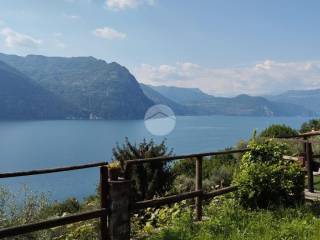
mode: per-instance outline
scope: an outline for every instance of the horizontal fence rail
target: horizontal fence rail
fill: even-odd
[[[89,220],[99,218],[109,213],[107,211],[106,209],[101,209],[99,210],[98,210],[87,212],[72,215],[43,221],[35,223],[28,224],[15,227],[6,228],[0,230],[0,238],[11,237],[12,237],[33,232],[52,228],[70,224]]]
[[[307,138],[315,136],[319,136],[320,135],[320,131],[310,131],[312,132],[303,133],[296,135],[285,137],[281,137],[284,138]]]
[[[201,190],[199,191],[195,191],[187,193],[184,193],[166,197],[143,201],[137,202],[132,206],[132,210],[138,210],[147,208],[152,207],[154,208],[169,204],[180,202],[187,199],[191,199],[202,195],[202,191]]]
[[[238,187],[236,186],[230,186],[228,187],[227,187],[213,191],[208,193],[204,193],[203,195],[203,199],[208,200],[214,198],[214,197],[222,195],[233,192],[238,190]]]
[[[250,150],[249,148],[247,148],[243,149],[232,150],[213,152],[201,153],[185,155],[180,155],[168,157],[161,157],[149,158],[141,159],[129,160],[125,161],[127,165],[138,164],[148,163],[152,162],[163,161],[169,161],[187,159],[192,158],[205,157],[223,155],[229,154],[244,153]]]
[[[9,178],[27,176],[37,175],[55,173],[69,171],[81,170],[83,169],[94,168],[107,165],[109,163],[105,162],[97,162],[99,163],[95,163],[79,165],[65,167],[55,168],[43,169],[28,171],[13,172],[5,173],[0,173],[0,179],[3,178]]]
[[[310,131],[312,132],[303,133],[293,137],[297,137],[300,138],[298,137],[302,138],[300,137],[305,138],[316,136],[319,136],[320,135],[320,131]]]
[[[183,200],[192,199],[196,197],[203,197],[203,199],[208,200],[215,197],[236,191],[239,188],[236,186],[231,186],[227,187],[210,192],[206,193],[201,190],[197,191],[193,191],[188,193],[184,193],[166,197],[149,200],[136,202],[132,207],[131,210],[139,210],[147,208],[155,208],[170,204],[171,204],[183,201]]]
[[[301,143],[305,143],[320,144],[320,141],[311,140],[307,139],[295,138],[271,138],[272,139],[277,140],[281,140],[290,142]],[[270,138],[266,138],[266,139],[270,139]]]

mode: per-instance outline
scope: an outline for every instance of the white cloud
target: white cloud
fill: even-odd
[[[126,34],[118,31],[114,29],[107,27],[103,27],[105,28],[99,28],[94,30],[94,34],[98,37],[110,40],[123,39],[124,39],[128,36]]]
[[[81,17],[79,15],[67,14],[63,14],[64,16],[65,17],[72,20],[79,20]]]
[[[28,35],[20,33],[15,31],[10,28],[6,27],[0,32],[3,37],[4,35],[5,44],[7,47],[12,48],[33,48],[33,49],[38,47],[42,44],[42,40],[36,39]]]
[[[139,6],[144,4],[149,5],[154,5],[155,1],[156,0],[106,0],[107,7],[114,10],[121,10],[129,8],[135,8]]]
[[[71,19],[76,20],[80,19],[80,16],[76,15],[69,15],[68,17]]]
[[[170,85],[184,87],[197,87],[208,93],[219,95],[234,95],[244,93],[255,95],[275,93],[279,93],[287,90],[302,89],[309,89],[320,88],[320,61],[298,62],[279,62],[267,60],[266,61],[244,67],[222,68],[210,68],[191,63],[178,63],[171,65],[166,65],[154,66],[146,64],[142,64],[134,69],[134,73],[139,81],[149,84],[158,85]]]

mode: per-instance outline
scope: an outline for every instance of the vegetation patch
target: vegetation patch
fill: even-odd
[[[276,210],[262,210],[256,211],[244,209],[241,205],[237,205],[235,200],[212,201],[205,211],[205,218],[207,219],[200,223],[194,222],[190,213],[186,213],[181,217],[174,219],[171,225],[143,239],[156,240],[218,240],[223,239],[238,240],[242,239],[251,240],[261,239],[262,240],[294,240],[309,239],[313,240],[320,239],[320,220],[317,212],[319,208],[317,205],[288,208],[279,208]]]
[[[287,148],[284,144],[275,143],[271,139],[262,144],[258,144],[253,140],[249,146],[251,150],[245,153],[241,160],[239,171],[235,174],[235,178],[233,184],[237,185],[239,188],[235,195],[236,198],[242,206],[255,209],[294,205],[302,202],[304,198],[304,173],[300,164],[292,160],[288,160],[283,158]]]

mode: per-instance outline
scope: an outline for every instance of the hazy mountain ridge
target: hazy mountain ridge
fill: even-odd
[[[150,85],[149,87],[163,95],[171,100],[176,102],[180,104],[188,104],[192,102],[196,102],[205,101],[212,99],[213,96],[207,94],[201,91],[200,89],[196,88],[184,88],[169,86],[152,86]]]
[[[120,119],[142,119],[147,109],[154,104],[165,104],[172,108],[177,115],[226,115],[249,116],[309,116],[315,114],[311,110],[286,101],[271,101],[263,97],[254,97],[246,95],[241,95],[232,98],[211,96],[196,88],[185,88],[161,86],[150,86],[138,83],[134,76],[124,67],[114,62],[110,63],[90,57],[48,57],[36,55],[29,55],[25,57],[0,53],[0,60],[7,71],[15,76],[16,87],[5,84],[11,77],[7,74],[2,73],[2,98],[1,102],[3,111],[0,119],[8,118],[10,114],[6,116],[5,112],[9,112],[10,108],[21,111],[15,118],[20,119],[63,119],[67,118]],[[29,85],[30,98],[26,99],[19,87],[25,84]],[[41,97],[36,99],[32,98],[38,92]],[[15,100],[9,100],[10,96],[15,96]]]
[[[8,64],[24,73],[44,88],[59,96],[65,100],[89,113],[95,118],[112,119],[139,119],[143,118],[145,111],[154,103],[144,95],[138,83],[133,75],[124,67],[114,62],[109,64],[102,60],[98,60],[92,57],[75,57],[71,58],[57,57],[49,57],[33,55],[22,57],[11,55],[0,54],[0,60],[4,61]]]
[[[199,115],[221,115],[254,116],[309,116],[314,115],[313,111],[301,106],[295,104],[271,101],[270,101],[263,97],[256,97],[243,94],[232,98],[224,97],[216,97],[207,94],[196,88],[184,88],[161,86],[149,86],[153,89],[169,99],[174,100],[178,103],[191,109],[194,114]]]
[[[317,113],[319,116],[320,112],[320,103],[319,105],[320,99],[320,89],[316,89],[312,90],[291,90],[278,95],[272,95],[264,96],[268,99],[274,101],[279,101],[288,103],[295,104],[302,106],[306,108],[311,109]]]
[[[156,104],[163,104],[168,106],[172,109],[173,109],[176,115],[192,115],[196,113],[193,110],[193,109],[178,103],[173,100],[166,97],[159,92],[153,89],[153,87],[149,85],[144,84],[140,84],[141,87],[145,95],[150,99]]]

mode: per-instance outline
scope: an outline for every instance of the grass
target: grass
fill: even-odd
[[[318,176],[314,176],[314,189],[318,191],[320,191],[320,175],[316,175]]]
[[[265,210],[253,211],[247,210],[235,205],[234,201],[228,200],[221,204],[212,203],[205,212],[207,219],[200,223],[194,223],[189,214],[185,214],[181,217],[174,220],[171,225],[167,227],[147,238],[150,240],[207,240],[211,239],[220,240],[224,239],[237,240],[243,239],[250,240],[300,240],[304,239],[313,240],[320,239],[320,226],[319,209],[318,205],[306,206],[291,208],[272,210]]]

